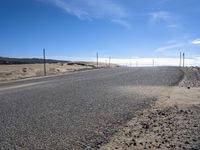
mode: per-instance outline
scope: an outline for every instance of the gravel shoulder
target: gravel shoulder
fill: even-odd
[[[164,150],[173,149],[189,149],[196,150],[200,149],[200,98],[199,77],[200,73],[198,68],[184,68],[185,75],[183,79],[178,86],[168,87],[151,86],[135,87],[131,87],[127,89],[123,89],[128,93],[135,92],[142,95],[147,95],[156,97],[157,100],[152,104],[151,108],[148,108],[143,111],[138,112],[138,115],[127,123],[125,127],[118,132],[111,138],[110,142],[100,147],[101,150],[110,150],[115,149],[126,150],[124,149],[130,150],[135,149],[139,150],[148,149],[160,149]]]

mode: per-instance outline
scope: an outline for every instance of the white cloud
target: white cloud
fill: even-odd
[[[115,59],[111,59],[111,63],[127,66],[135,67],[136,66],[140,67],[151,66],[153,65],[153,61],[154,62],[154,66],[179,66],[180,60],[178,57],[176,58],[140,58],[134,59],[119,59],[121,58]],[[186,58],[185,61],[185,66],[199,66],[200,64],[200,57],[193,57],[191,58]],[[108,62],[108,58],[99,58],[100,62]],[[95,59],[92,60],[95,61]]]
[[[197,40],[193,40],[191,43],[195,45],[200,45],[200,39],[195,39]]]
[[[131,26],[127,21],[119,19],[114,19],[110,21],[114,22],[112,23],[118,24],[127,28],[128,29],[132,28],[131,27]]]
[[[159,20],[163,21],[167,21],[171,20],[172,17],[170,12],[166,11],[159,11],[155,12],[149,13],[151,23],[152,22],[161,21]]]
[[[180,25],[176,24],[171,24],[167,25],[168,28],[175,29],[180,29],[184,28]]]
[[[150,13],[147,15],[150,17],[149,21],[150,19],[150,23],[154,23],[155,24],[159,23],[163,23],[167,24],[164,26],[171,29],[183,29],[182,25],[180,24],[179,17],[172,13],[168,11],[158,11]]]
[[[155,52],[160,52],[171,51],[171,50],[175,51],[179,49],[185,49],[187,46],[187,48],[191,46],[191,40],[189,36],[185,34],[183,34],[179,37],[177,37],[164,42],[163,44],[164,45],[160,47],[155,50]]]
[[[120,4],[113,0],[48,0],[44,2],[50,2],[62,9],[68,13],[79,18],[79,19],[86,20],[103,19],[107,19],[114,23],[121,25],[125,27],[130,27],[129,23],[126,20],[126,19],[128,15],[127,10]],[[41,0],[43,1],[45,0]]]
[[[155,66],[179,66],[180,61],[179,57],[175,57],[171,58],[170,57],[162,58],[139,58],[141,57],[135,58],[112,58],[111,56],[111,63],[125,66],[129,66],[133,67],[137,66],[139,67],[152,66],[153,64],[153,60]],[[80,61],[91,61],[95,62],[96,60],[96,58],[92,58],[74,57],[57,57],[53,56],[48,58],[62,60]],[[185,65],[188,66],[200,66],[200,56],[195,56],[188,58],[186,54]],[[101,57],[100,59],[99,57],[99,62],[107,63],[109,62],[109,58]]]
[[[173,45],[169,45],[162,47],[161,47],[155,50],[158,52],[163,52],[169,50],[170,50],[181,47],[184,45],[182,44],[171,44]]]

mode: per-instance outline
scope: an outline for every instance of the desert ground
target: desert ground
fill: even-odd
[[[181,82],[176,86],[171,87],[151,86],[129,87],[126,89],[118,89],[123,90],[128,93],[135,92],[141,95],[146,95],[155,97],[156,99],[150,108],[138,112],[137,116],[128,122],[125,127],[121,128],[119,132],[118,132],[111,138],[110,142],[100,147],[101,150],[112,150],[116,149],[123,150],[128,150],[159,149],[166,150],[175,149],[200,150],[200,69],[196,67],[191,67],[189,68],[183,68],[185,75]]]
[[[138,67],[134,68],[122,67],[115,67],[117,68],[95,69],[91,71],[84,71],[45,78],[32,78],[28,80],[22,80],[10,82],[4,82],[0,83],[0,149],[85,149],[90,150],[95,149],[108,150],[117,149],[126,150],[161,149],[165,150],[172,149],[200,149],[200,77],[200,72],[199,68],[193,67],[186,68],[174,67]]]
[[[34,77],[43,76],[44,74],[44,65],[42,64],[14,64],[10,65],[0,65],[0,81],[16,80],[19,79]],[[70,63],[51,63],[46,64],[46,69],[47,75],[51,75],[67,73],[77,71],[83,70],[94,69],[96,68],[96,63],[92,62],[72,62]],[[103,68],[108,67],[108,64],[103,63],[99,63],[99,68]],[[117,65],[111,64],[111,67],[113,67]]]
[[[56,76],[52,76],[45,78],[32,78],[28,80],[24,80],[0,83],[0,149],[67,149],[86,150],[97,149],[103,144],[109,142],[112,137],[120,128],[125,126],[127,122],[136,116],[138,111],[141,111],[149,107],[152,102],[155,101],[155,97],[148,94],[139,94],[137,91],[145,92],[145,87],[155,87],[154,91],[159,90],[161,94],[165,90],[164,86],[172,86],[177,84],[183,77],[183,72],[177,67],[140,67],[134,68],[120,67],[114,68],[96,69],[89,71],[84,71]],[[139,90],[131,90],[132,88]]]

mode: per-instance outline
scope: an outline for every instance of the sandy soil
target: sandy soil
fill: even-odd
[[[0,65],[0,81],[11,80],[13,80],[25,78],[37,76],[42,76],[44,75],[43,66],[44,68],[43,64],[24,64],[20,65]],[[84,65],[76,64],[71,64],[71,65],[66,63],[48,64],[46,64],[47,75],[57,74],[61,74],[63,73],[76,71],[95,68],[95,66],[96,64],[92,62],[87,62],[89,63],[84,63]],[[100,63],[99,66],[100,67],[107,67],[104,63]],[[114,65],[111,66],[114,67]]]
[[[199,79],[199,72],[194,68],[190,68],[184,70],[185,76],[183,80],[181,81],[179,86],[173,87],[153,87],[149,86],[133,87],[127,87],[123,92],[135,92],[142,95],[147,95],[151,97],[156,97],[157,99],[153,105],[152,103],[152,107],[141,112],[138,112],[138,116],[129,121],[126,126],[113,136],[108,144],[104,145],[99,149],[104,150],[114,150],[112,149],[128,150],[159,149],[165,150],[172,149],[189,149],[196,150],[200,149],[200,88],[198,87]]]

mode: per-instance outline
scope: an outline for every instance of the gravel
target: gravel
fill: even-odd
[[[127,125],[112,137],[108,144],[104,145],[99,149],[103,150],[115,150],[113,149],[127,150],[138,149],[136,150],[151,149],[174,150],[174,149],[185,150],[183,149],[192,150],[200,150],[200,103],[196,103],[196,100],[193,101],[187,94],[185,96],[183,93],[182,99],[176,99],[177,104],[173,106],[165,106],[167,103],[162,104],[163,100],[159,99],[151,107],[139,112],[137,116],[127,123]],[[179,84],[179,86],[187,88],[187,93],[192,90],[198,92],[197,90],[200,85],[200,69],[196,67],[191,67],[189,68],[181,68],[185,75]],[[188,102],[188,104],[181,105],[182,101]],[[180,93],[180,87],[173,87],[173,89],[178,88]],[[167,100],[166,98],[165,101],[169,101],[170,97],[169,95]],[[200,93],[194,93],[198,95]],[[171,98],[171,103],[173,100]]]
[[[200,149],[200,119],[199,110],[191,109],[182,110],[175,106],[176,107],[171,107],[163,109],[154,108],[144,111],[140,114],[126,126],[112,142],[114,145],[110,145],[110,149],[155,149],[179,149],[196,150]],[[101,149],[109,149],[107,147]]]
[[[183,87],[189,87],[187,88],[194,87],[200,87],[200,68],[196,67],[188,67],[186,68],[182,68],[182,69],[185,74],[184,78],[183,79],[180,83],[179,85]]]
[[[69,75],[65,75],[41,79],[26,80],[22,81],[0,84],[0,149],[97,149],[101,145],[109,141],[113,134],[115,133],[130,120],[135,116],[137,111],[148,108],[155,99],[154,97],[146,97],[135,94],[130,95],[114,90],[118,86],[124,87],[129,86],[146,85],[161,86],[168,86],[177,85],[179,81],[183,78],[183,73],[179,68],[173,67],[155,67],[153,68],[126,68],[104,69],[85,72],[81,72]],[[19,85],[37,83],[39,84],[23,87],[24,86],[18,87]],[[19,88],[9,88],[14,86]]]

